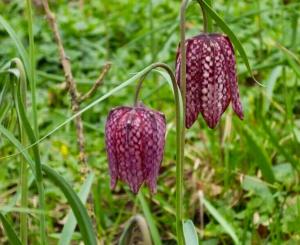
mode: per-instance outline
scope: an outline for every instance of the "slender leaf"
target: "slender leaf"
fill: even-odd
[[[251,76],[253,77],[253,73],[250,65],[248,59],[247,55],[241,43],[237,37],[234,33],[221,17],[205,2],[207,1],[200,1],[200,2],[205,10],[212,19],[214,19],[217,24],[228,36],[233,43],[236,49],[237,49],[241,56]]]
[[[17,149],[17,150],[21,152],[24,158],[25,158],[33,172],[34,174],[35,172],[35,164],[34,162],[26,150],[24,150],[24,148],[18,139],[15,138],[13,134],[9,131],[2,125],[0,123],[0,133],[4,135]]]
[[[198,238],[195,227],[192,221],[191,220],[187,220],[183,222],[183,230],[185,241],[186,244],[191,245],[198,245],[199,243]]]
[[[37,116],[36,95],[36,72],[35,67],[36,69],[35,49],[34,38],[33,27],[33,23],[32,4],[32,0],[26,0],[26,6],[27,20],[28,26],[29,46],[29,66],[30,70],[28,72],[27,70],[28,78],[28,79],[30,83],[31,93],[32,113],[33,123],[33,127],[36,137],[39,137],[38,127],[37,120]],[[24,59],[23,62],[25,63]]]
[[[265,113],[269,110],[270,104],[273,98],[273,91],[275,87],[276,83],[276,82],[280,76],[282,71],[282,67],[280,66],[278,66],[273,69],[270,75],[266,85],[267,86],[266,91],[267,98],[265,98],[263,108],[263,113]]]
[[[145,217],[149,226],[150,231],[153,241],[155,245],[160,245],[162,244],[158,230],[156,226],[155,221],[152,215],[149,207],[144,197],[142,192],[140,191],[138,195],[138,198],[140,203]]]
[[[203,203],[205,207],[208,211],[216,220],[230,236],[234,242],[236,244],[240,244],[240,242],[232,226],[226,220],[211,203],[203,197]]]
[[[58,244],[61,245],[66,245],[70,244],[71,240],[72,240],[72,236],[76,227],[77,222],[75,217],[73,211],[70,211],[68,215],[67,220],[64,226],[63,230],[61,234],[60,239]],[[85,204],[93,182],[94,174],[92,173],[90,173],[86,179],[78,195],[81,201]]]
[[[10,244],[15,245],[22,245],[22,244],[17,235],[15,231],[11,225],[7,220],[1,212],[0,214],[0,218],[4,228],[6,234],[10,243]]]
[[[147,223],[144,217],[138,214],[139,215],[136,215],[129,220],[127,225],[124,230],[121,236],[118,244],[121,245],[129,245],[133,244],[133,240],[135,236],[136,232],[140,232],[143,243],[142,244],[146,245],[150,245],[152,244],[150,235]],[[139,228],[138,230],[134,229],[137,226]]]
[[[25,48],[22,43],[13,29],[5,19],[0,15],[0,23],[4,28],[7,32],[13,41],[19,53],[21,58],[24,63],[25,69],[26,69],[26,73],[29,74],[30,72],[29,58]]]
[[[92,223],[92,222],[83,204],[77,195],[72,188],[60,175],[56,173],[53,169],[46,165],[41,165],[46,177],[55,185],[61,190],[67,199],[77,220],[77,221],[82,237],[83,240],[86,245],[97,245],[96,237]]]
[[[244,125],[243,129],[244,133],[244,135],[247,141],[247,145],[255,158],[264,178],[269,182],[272,183],[275,181],[275,177],[273,171],[271,162],[265,150],[259,143],[255,135],[250,128],[245,125]]]
[[[262,121],[262,125],[265,131],[269,137],[271,142],[273,145],[281,155],[283,155],[288,162],[296,169],[299,169],[300,166],[299,165],[297,161],[298,160],[295,160],[292,154],[289,150],[284,147],[280,145],[279,140],[276,134],[273,133],[272,130],[266,122],[262,118],[261,123]]]

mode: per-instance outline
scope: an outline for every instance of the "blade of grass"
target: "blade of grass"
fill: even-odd
[[[16,58],[17,59],[13,59],[12,64],[16,66],[20,73],[20,78],[15,81],[18,84],[14,90],[14,95],[15,105],[19,120],[31,144],[32,143],[36,142],[36,138],[34,133],[32,129],[26,113],[26,109],[23,100],[26,95],[24,95],[24,88],[26,85],[26,75],[24,70],[23,65],[20,59]],[[45,210],[45,197],[44,193],[43,180],[41,166],[41,162],[38,143],[33,146],[33,154],[35,165],[35,170],[37,181],[37,185],[39,196],[39,204],[41,210]],[[41,244],[47,244],[45,218],[43,211],[40,216],[40,228]]]
[[[299,169],[299,165],[297,160],[295,160],[291,153],[290,154],[289,150],[284,147],[282,147],[279,143],[280,140],[278,138],[273,132],[272,130],[265,121],[265,120],[262,119],[261,121],[262,125],[270,140],[273,145],[281,155],[283,155],[286,159],[286,160],[290,162],[292,166],[296,169]]]
[[[162,245],[162,244],[158,230],[156,226],[155,221],[152,215],[149,207],[146,201],[142,192],[141,190],[138,195],[138,199],[140,203],[145,217],[149,226],[150,231],[152,238],[153,241],[155,245]]]
[[[28,26],[29,46],[29,66],[30,70],[29,71],[28,76],[30,83],[31,93],[32,113],[33,127],[36,137],[39,138],[38,126],[37,121],[37,115],[36,94],[36,72],[35,68],[36,64],[35,57],[35,46],[34,42],[33,25],[32,5],[31,2],[33,0],[26,0],[26,10]]]
[[[27,208],[28,206],[28,188],[27,184],[28,178],[28,173],[26,159],[21,155],[20,177],[21,193],[21,207],[23,208]],[[27,109],[26,96],[27,90],[27,86],[26,75],[24,69],[20,60],[16,59],[14,59],[12,63],[16,62],[19,73],[19,79],[21,100],[22,100],[24,107],[25,111]],[[28,243],[28,220],[27,213],[21,213],[20,216],[20,233],[21,241],[23,245],[27,245]],[[27,139],[26,130],[24,127],[18,110],[17,109],[18,116],[20,136],[20,141],[23,146],[27,146]],[[17,104],[16,101],[15,104]]]
[[[0,133],[4,136],[15,146],[18,151],[20,151],[23,156],[26,160],[34,174],[35,174],[35,165],[34,161],[33,161],[28,153],[24,148],[18,139],[15,138],[13,134],[9,131],[2,125],[0,123]]]
[[[198,238],[195,227],[192,221],[191,220],[187,220],[183,222],[183,231],[185,240],[185,244],[192,245],[198,245],[199,243]]]
[[[24,62],[24,66],[27,74],[29,74],[30,68],[29,62],[29,58],[25,48],[24,47],[22,43],[13,29],[5,19],[0,15],[0,23],[4,28],[11,38],[17,49],[23,62]]]
[[[49,166],[45,165],[41,165],[46,177],[55,185],[61,190],[67,199],[77,220],[77,221],[82,237],[83,240],[86,245],[97,245],[96,236],[90,217],[89,217],[86,209],[81,201],[70,185],[58,174],[51,168]]]
[[[6,234],[11,245],[22,245],[22,244],[17,235],[15,231],[11,225],[7,220],[1,212],[0,214],[0,218],[4,228]]]
[[[202,200],[205,207],[208,211],[216,220],[223,228],[226,233],[231,237],[235,244],[241,244],[232,226],[226,220],[211,203],[210,203],[204,196]]]
[[[67,220],[62,231],[61,236],[60,234],[60,239],[58,243],[60,245],[66,245],[70,244],[71,240],[72,240],[72,236],[75,230],[77,222],[75,217],[73,211],[70,211],[67,217]],[[81,189],[78,195],[83,204],[85,204],[93,182],[94,174],[92,173],[90,173],[83,184]]]
[[[243,124],[243,128],[244,136],[247,142],[247,146],[249,147],[249,151],[252,153],[255,158],[264,178],[269,182],[272,184],[275,180],[275,178],[270,159],[267,154],[265,150],[258,142],[255,135],[249,127]]]
[[[266,87],[266,92],[267,98],[264,98],[263,110],[263,114],[267,113],[269,109],[271,102],[273,98],[273,92],[277,81],[280,76],[282,71],[282,67],[281,66],[277,66],[279,67],[274,68],[271,73],[267,82]]]
[[[145,245],[151,245],[151,238],[149,232],[148,226],[146,221],[144,217],[138,214],[139,215],[136,215],[129,220],[128,223],[123,232],[118,243],[120,245],[128,245],[132,244],[133,241],[132,240],[134,229],[137,225],[142,235],[143,243]]]

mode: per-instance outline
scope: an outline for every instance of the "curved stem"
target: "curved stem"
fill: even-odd
[[[138,102],[139,94],[140,93],[143,82],[146,76],[149,72],[145,75],[141,76],[141,78],[139,80],[138,84],[136,88],[134,99],[134,107],[136,107]]]
[[[207,5],[211,6],[212,4],[212,0],[197,0],[197,1],[199,4],[200,5],[203,17],[203,31],[204,33],[208,33],[212,32],[212,22],[211,18],[207,15],[207,11],[206,13],[204,6],[203,8],[203,1],[206,1]]]
[[[200,4],[201,10],[203,17],[203,32],[206,33],[208,32],[208,21],[207,14],[202,4],[200,3],[204,0],[199,0],[198,3]]]
[[[136,104],[140,90],[141,90],[142,84],[145,78],[153,69],[158,68],[163,68],[167,72],[171,79],[174,93],[174,97],[176,109],[176,227],[178,243],[180,245],[184,244],[184,239],[182,227],[183,215],[183,160],[184,148],[183,150],[184,144],[184,129],[184,108],[180,91],[176,81],[176,79],[172,70],[169,66],[163,63],[154,63],[150,68],[140,79],[137,86],[135,97],[135,104]]]

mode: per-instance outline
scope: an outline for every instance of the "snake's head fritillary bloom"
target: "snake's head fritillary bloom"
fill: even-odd
[[[106,148],[108,155],[111,183],[111,188],[114,189],[118,180],[119,179],[127,183],[132,191],[132,192],[137,193],[144,182],[147,185],[152,193],[156,193],[156,184],[159,171],[163,156],[165,140],[166,125],[165,116],[161,113],[147,108],[141,105],[133,107],[119,107],[111,110],[107,119],[105,130],[106,142]]]
[[[201,112],[207,124],[211,128],[215,128],[221,117],[231,101],[233,109],[240,119],[243,119],[243,110],[239,95],[236,71],[236,64],[234,50],[232,45],[228,37],[222,34],[202,34],[186,40],[185,44],[186,48],[186,127],[190,128],[197,119],[199,113]],[[180,72],[181,58],[179,50],[177,54],[176,63],[176,75],[177,81],[180,85]]]

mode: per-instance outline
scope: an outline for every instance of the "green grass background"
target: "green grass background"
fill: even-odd
[[[208,129],[202,118],[187,132],[184,172],[185,186],[184,204],[186,217],[192,219],[200,235],[200,223],[198,194],[201,189],[205,196],[233,228],[239,239],[245,244],[300,244],[300,196],[299,179],[300,145],[300,46],[299,20],[300,1],[267,0],[263,1],[214,0],[212,5],[239,38],[247,54],[256,79],[266,87],[259,87],[249,75],[241,59],[237,54],[238,77],[245,118],[241,122],[229,107],[215,130]],[[87,91],[100,73],[103,65],[109,60],[113,66],[98,91],[83,107],[155,61],[167,62],[173,69],[179,38],[179,1],[147,0],[133,1],[118,0],[86,1],[83,9],[79,8],[78,1],[66,1],[49,1],[56,15],[66,51],[72,63],[72,69],[80,91]],[[110,191],[108,169],[104,141],[104,126],[109,109],[121,105],[131,105],[133,101],[134,85],[129,87],[83,114],[89,164],[95,176],[92,188],[95,224],[99,239],[106,244],[115,244],[123,229],[125,222],[134,214],[144,212],[137,198],[131,194],[127,186],[120,183],[114,192]],[[167,140],[164,158],[158,182],[158,193],[152,197],[145,188],[143,191],[162,240],[163,244],[175,244],[175,110],[171,91],[161,77],[152,75],[147,78],[141,97],[144,104],[165,113],[168,123]],[[41,136],[71,116],[69,95],[62,88],[64,77],[59,61],[57,49],[40,3],[36,0],[34,6],[34,31],[36,46],[38,123]],[[61,129],[40,144],[42,162],[53,167],[78,191],[83,182],[79,169],[74,125],[71,123]],[[63,226],[65,216],[69,209],[63,196],[56,187],[46,182],[46,212],[49,243],[55,244]],[[0,161],[0,210],[6,210],[19,194],[19,156]],[[5,0],[0,2],[0,13],[11,25],[24,45],[28,47],[27,25],[24,10],[24,0]],[[210,213],[204,210],[204,229],[201,244],[232,244],[232,240]],[[4,29],[0,25],[0,67],[19,53]],[[187,13],[187,36],[197,35],[202,29],[202,17],[197,3],[191,3]],[[35,185],[30,185],[30,241],[38,241],[38,215],[34,211],[37,206],[37,191]],[[17,151],[0,135],[0,157],[6,156]],[[16,114],[11,112],[2,123],[9,130],[16,133]],[[12,210],[10,218],[18,230],[19,210]],[[80,232],[75,232],[73,239],[80,239]],[[1,233],[1,244],[7,240]],[[270,182],[270,175],[275,175],[275,181]],[[221,31],[215,25],[213,31]]]

